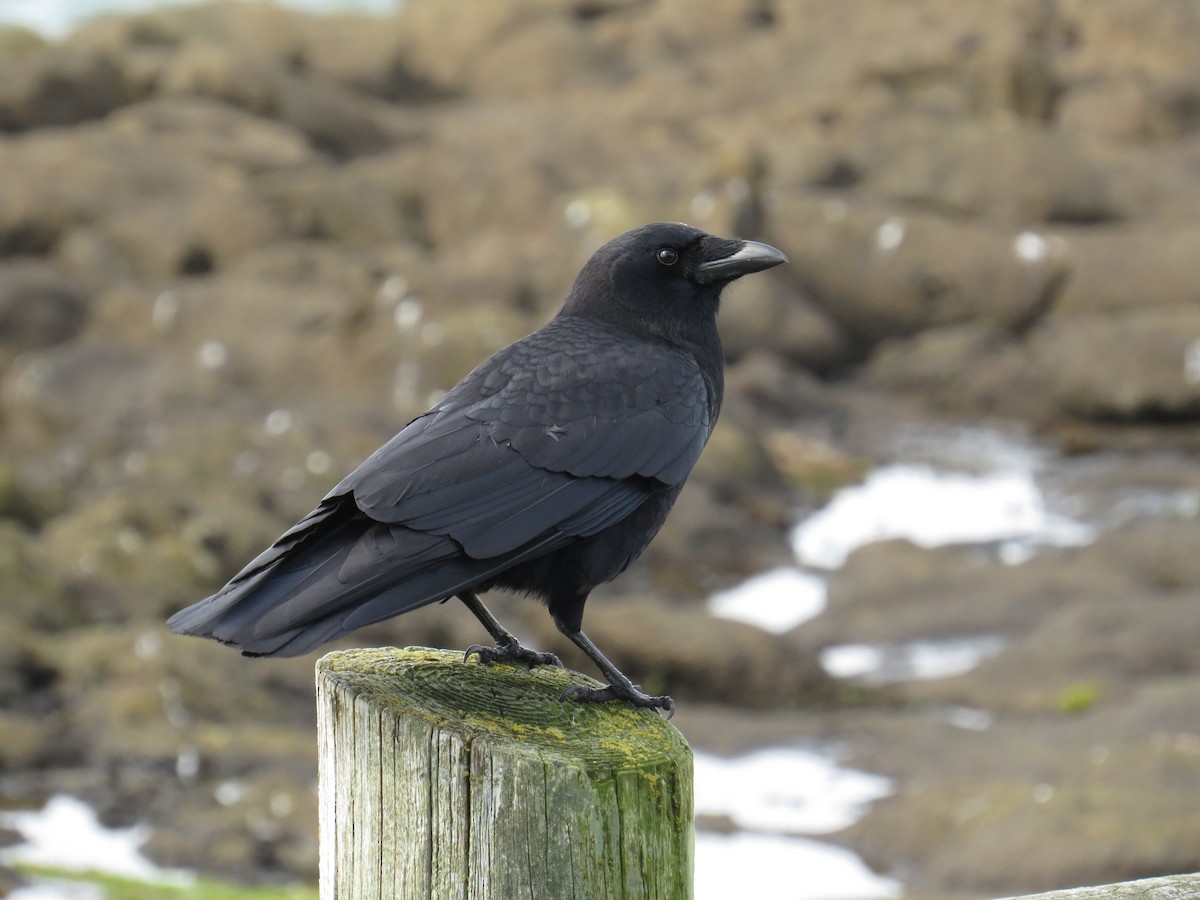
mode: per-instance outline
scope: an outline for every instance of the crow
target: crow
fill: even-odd
[[[465,652],[485,662],[518,660],[530,665],[561,664],[555,655],[526,649],[482,604],[478,593],[496,587],[542,599],[558,629],[593,660],[609,684],[603,689],[574,684],[562,696],[581,701],[621,700],[673,713],[671,697],[647,695],[617,668],[581,630],[585,602],[593,589],[621,574],[657,534],[717,421],[722,401],[724,357],[715,321],[722,289],[736,278],[786,262],[785,254],[765,243],[719,238],[681,223],[653,223],[628,231],[601,247],[582,268],[556,316],[547,325],[490,356],[431,409],[416,418],[332,489],[319,505],[213,595],[182,610],[167,621],[174,633],[212,638],[252,656],[296,656],[366,625],[457,595],[486,628],[495,646],[473,646]]]

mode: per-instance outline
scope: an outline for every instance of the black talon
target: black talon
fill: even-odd
[[[464,663],[474,654],[482,663],[521,661],[532,667],[547,665],[562,667],[560,659],[553,653],[536,651],[524,648],[514,636],[509,633],[482,603],[474,591],[463,591],[457,595],[485,627],[496,642],[494,648],[478,644],[470,646],[464,653]]]
[[[473,655],[477,656],[481,663],[509,662],[516,661],[524,662],[531,667],[548,665],[561,667],[562,663],[555,653],[544,652],[527,649],[514,640],[511,644],[499,645],[491,647],[477,644],[469,647],[464,653],[464,663]]]
[[[611,700],[624,700],[640,707],[664,710],[669,720],[675,713],[675,704],[671,697],[650,695],[645,693],[617,668],[579,628],[577,619],[566,619],[552,604],[551,615],[558,629],[582,650],[599,667],[609,685],[603,688],[593,688],[582,685],[573,685],[564,690],[560,696],[560,700],[572,699],[584,702],[601,702]]]
[[[477,655],[481,662],[492,661],[488,658],[488,652],[491,648],[478,644],[469,646],[464,652],[463,657],[463,663],[469,662],[472,655]]]
[[[613,700],[623,700],[642,708],[661,709],[666,713],[667,720],[672,718],[675,712],[675,705],[672,697],[650,695],[641,691],[638,685],[619,686],[611,684],[603,688],[595,688],[578,684],[567,687],[560,695],[560,701],[572,700],[583,702],[603,702]]]

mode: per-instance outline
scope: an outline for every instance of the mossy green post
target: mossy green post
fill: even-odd
[[[692,753],[680,733],[656,713],[621,703],[587,704],[557,699],[566,686],[592,680],[566,669],[463,662],[463,653],[417,648],[331,652],[317,663],[318,728],[320,748],[320,893],[322,900],[435,898],[624,900],[691,898],[694,839]]]

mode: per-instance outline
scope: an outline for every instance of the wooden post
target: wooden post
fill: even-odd
[[[420,648],[336,651],[317,662],[320,820],[320,895],[323,900],[464,898],[468,900],[686,898],[692,895],[694,827],[691,751],[679,732],[653,712],[621,703],[587,704],[557,699],[567,685],[591,680],[565,669],[465,662],[462,653]]]
[[[1175,875],[1092,887],[1076,888],[1020,897],[1007,898],[1010,900],[1200,900],[1200,873],[1188,875]]]

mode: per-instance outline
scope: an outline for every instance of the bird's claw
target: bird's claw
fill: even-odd
[[[531,667],[540,666],[554,666],[561,667],[562,663],[556,654],[549,652],[543,652],[528,649],[515,642],[510,645],[502,645],[488,646],[478,644],[470,646],[464,653],[464,662],[468,662],[472,655],[476,655],[481,663],[507,662],[518,661],[523,662]]]
[[[611,684],[603,688],[596,688],[578,684],[567,687],[560,695],[560,701],[573,700],[581,702],[601,702],[613,700],[624,700],[642,708],[661,709],[666,715],[667,719],[671,719],[675,712],[675,703],[669,695],[656,696],[643,693],[637,685],[631,685],[627,688]]]

